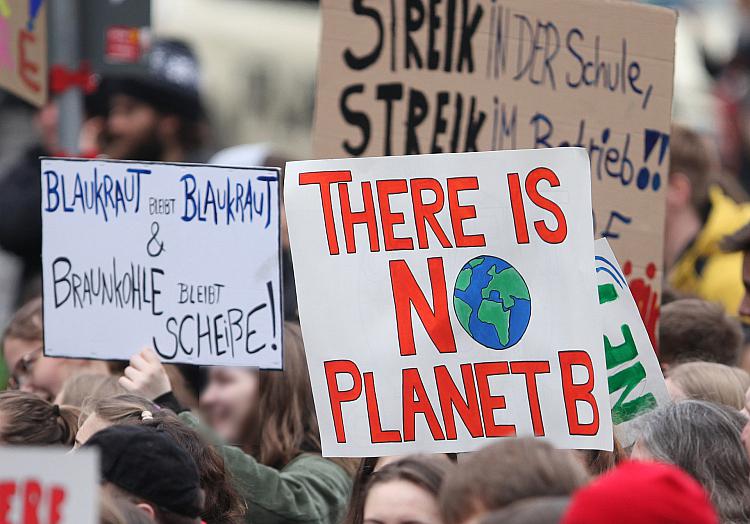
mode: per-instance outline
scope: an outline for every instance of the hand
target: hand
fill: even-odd
[[[172,390],[171,384],[168,376],[164,368],[159,359],[152,349],[147,348],[130,358],[130,365],[124,370],[124,376],[120,377],[118,383],[129,392],[139,395],[150,400],[154,400]]]

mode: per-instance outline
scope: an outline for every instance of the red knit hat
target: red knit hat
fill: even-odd
[[[630,461],[619,466],[613,471],[604,475],[579,491],[575,494],[561,524],[628,524],[632,523],[647,524],[718,524],[719,520],[706,492],[693,478],[676,467],[667,464]]]

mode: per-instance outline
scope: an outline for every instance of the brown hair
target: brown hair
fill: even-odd
[[[0,442],[5,444],[22,445],[58,445],[73,446],[78,428],[78,420],[79,412],[77,408],[70,406],[59,406],[28,392],[18,391],[2,391],[0,395]]]
[[[750,387],[750,375],[742,369],[713,362],[704,362],[700,361],[681,364],[669,369],[667,373],[668,379],[685,395],[686,399],[703,400],[727,406],[739,410],[745,408],[745,393]]]
[[[676,364],[689,361],[701,360],[735,366],[738,360],[743,339],[743,334],[739,321],[727,315],[719,305],[698,299],[681,299],[666,305],[662,308],[659,332],[659,359],[662,364]]]
[[[118,378],[111,375],[92,373],[79,373],[66,380],[59,395],[59,402],[66,405],[75,406],[80,408],[88,398],[92,397],[97,398],[105,398],[122,394],[127,392],[123,387],[119,385]]]
[[[41,296],[31,300],[21,307],[12,317],[3,335],[3,339],[12,338],[19,339],[25,341],[43,341],[43,313]]]
[[[613,451],[595,450],[580,450],[579,452],[584,459],[584,464],[589,473],[594,476],[600,475],[613,469],[621,462],[627,459],[627,454],[615,436],[613,444]]]
[[[456,524],[482,513],[501,509],[516,501],[526,498],[545,496],[568,496],[589,480],[589,475],[579,460],[569,451],[555,449],[548,443],[530,438],[518,438],[497,442],[469,455],[467,459],[460,463],[453,474],[446,478],[441,493],[441,510],[445,524]]]
[[[721,249],[726,252],[743,252],[750,251],[750,222],[734,232],[734,233],[723,238],[720,245]]]
[[[670,176],[678,172],[684,174],[690,182],[691,188],[691,202],[695,210],[701,211],[708,205],[709,199],[710,173],[710,158],[706,143],[698,133],[679,125],[672,125],[670,140],[670,162],[669,166]]]
[[[243,522],[244,505],[232,482],[230,473],[226,470],[223,458],[205,439],[202,435],[184,423],[171,411],[160,408],[150,401],[132,394],[126,394],[108,398],[90,399],[84,403],[83,415],[88,416],[93,414],[105,421],[114,424],[137,424],[154,427],[166,433],[195,460],[200,474],[201,486],[205,493],[204,513],[200,516],[209,524],[238,524]],[[144,411],[150,412],[151,416],[144,420]]]
[[[558,524],[562,519],[570,503],[570,497],[539,497],[516,502],[504,509],[490,514],[480,520],[478,524]]]
[[[147,522],[162,524],[199,524],[201,521],[200,517],[190,517],[176,513],[161,507],[147,500],[133,494],[108,481],[102,483],[103,492],[116,501],[123,501],[127,504],[136,505],[142,503],[146,504],[151,507],[154,513],[154,520],[148,519]],[[140,522],[140,520],[136,520],[133,522]],[[147,513],[143,512],[144,516]]]

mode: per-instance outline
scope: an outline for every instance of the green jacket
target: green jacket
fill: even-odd
[[[184,422],[208,436],[215,444],[224,457],[226,467],[233,477],[234,485],[247,504],[246,522],[256,524],[303,523],[338,524],[346,511],[351,489],[351,478],[344,469],[328,459],[312,454],[304,454],[297,457],[280,470],[263,465],[237,447],[225,445],[190,412],[183,412],[179,416]]]

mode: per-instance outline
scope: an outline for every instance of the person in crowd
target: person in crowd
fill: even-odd
[[[559,524],[567,509],[570,503],[570,497],[540,497],[538,498],[526,499],[512,504],[506,508],[489,514],[482,518],[478,524]]]
[[[572,452],[556,449],[547,443],[529,438],[517,438],[492,444],[472,453],[461,462],[453,473],[446,478],[441,491],[441,512],[445,524],[464,524],[472,522],[488,513],[502,509],[514,503],[527,498],[547,496],[568,496],[589,481],[589,475],[583,465]]]
[[[739,410],[745,406],[745,393],[750,387],[750,375],[744,370],[713,362],[703,362],[699,361],[681,364],[669,369],[666,374],[666,384],[671,396],[674,401],[689,399],[703,400],[727,406]]]
[[[145,512],[139,509],[136,505],[129,501],[124,499],[115,499],[101,492],[100,499],[100,524],[153,524],[154,520]]]
[[[662,308],[659,331],[659,359],[663,369],[668,369],[676,364],[693,361],[715,362],[729,366],[735,366],[738,362],[742,347],[743,335],[739,321],[727,315],[719,305],[698,299],[680,299],[666,305]]]
[[[640,433],[630,458],[641,460],[653,460],[674,464],[689,474],[705,488],[723,523],[748,522],[750,518],[750,462],[742,441],[741,434],[748,421],[742,414],[732,408],[697,400],[686,400],[664,406],[644,416]]]
[[[561,521],[562,524],[630,524],[636,522],[640,524],[719,524],[719,520],[706,492],[695,480],[675,466],[667,464],[640,462],[626,462],[611,472],[600,477],[574,494],[568,509]]]
[[[237,489],[247,504],[246,521],[258,524],[270,523],[319,522],[323,524],[337,524],[345,511],[351,487],[351,475],[345,462],[336,462],[321,457],[320,438],[300,328],[295,324],[286,322],[284,328],[284,354],[283,371],[214,367],[209,370],[208,384],[201,396],[201,404],[206,420],[213,431],[207,434],[220,449]],[[134,356],[120,383],[131,392],[161,402],[168,402],[170,385],[163,367],[154,353],[150,349]],[[181,412],[180,419],[202,431],[209,431],[191,413]]]
[[[147,161],[182,162],[203,162],[208,158],[202,150],[206,140],[206,119],[200,92],[200,71],[198,61],[190,47],[184,42],[171,39],[162,39],[154,42],[146,58],[147,69],[143,74],[132,74],[107,77],[102,82],[108,105],[103,152],[108,158]]]
[[[355,521],[367,524],[442,524],[438,499],[443,480],[449,475],[453,465],[450,461],[437,458],[417,457],[407,457],[386,465],[371,476],[364,489],[364,503],[361,509],[362,515],[356,517]]]
[[[93,373],[81,373],[71,377],[65,381],[60,391],[55,399],[55,403],[73,406],[80,408],[88,398],[107,398],[126,393],[126,390],[119,385],[118,378],[112,375]]]
[[[106,428],[96,433],[86,442],[85,447],[95,447],[99,449],[102,486],[103,492],[116,499],[125,499],[135,504],[158,524],[199,524],[204,502],[204,495],[201,489],[198,468],[189,454],[183,449],[165,432],[152,428],[133,425],[123,425]]]
[[[615,435],[612,451],[596,450],[577,450],[577,456],[589,473],[593,476],[597,476],[613,469],[620,463],[627,459],[627,454]]]
[[[205,494],[204,510],[201,515],[206,524],[238,524],[243,522],[244,504],[232,483],[221,456],[202,435],[179,420],[173,412],[162,408],[148,400],[129,393],[111,397],[91,398],[84,403],[81,413],[81,426],[76,438],[76,447],[85,444],[96,432],[114,425],[138,425],[153,427],[166,433],[195,460],[200,475],[201,487]]]
[[[736,203],[728,197],[712,182],[710,170],[710,156],[705,141],[696,133],[681,126],[673,125],[670,138],[670,169],[666,191],[666,208],[664,246],[664,261],[669,285],[678,291],[721,304],[727,312],[734,313],[738,309],[742,296],[742,283],[740,277],[742,258],[741,254],[723,252],[719,247],[723,238],[750,220],[750,205]]]
[[[90,372],[104,374],[108,373],[107,364],[103,361],[46,357],[43,353],[44,346],[42,313],[42,299],[38,297],[27,303],[15,313],[3,335],[2,342],[3,355],[10,374],[9,388],[32,392],[47,400],[55,399],[67,379],[81,372]]]
[[[9,445],[56,445],[72,447],[77,433],[79,412],[76,408],[53,404],[29,392],[13,391],[1,391],[0,396],[0,444]]]

